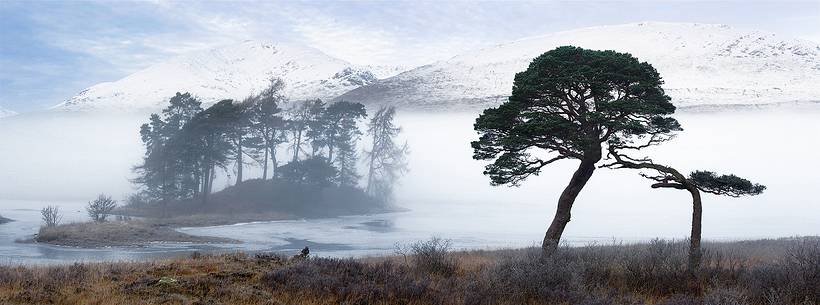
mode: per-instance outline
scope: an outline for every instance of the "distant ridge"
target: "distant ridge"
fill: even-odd
[[[593,49],[608,49],[630,53],[656,67],[666,82],[664,87],[676,105],[684,107],[702,105],[749,105],[820,100],[820,45],[806,41],[782,38],[774,34],[755,31],[738,30],[725,25],[682,23],[643,22],[623,25],[591,27],[523,39],[458,55],[450,59],[423,66],[355,89],[343,95],[339,99],[362,101],[367,104],[393,104],[404,108],[427,109],[465,109],[482,108],[503,102],[510,93],[515,73],[524,70],[534,57],[561,45],[573,45]]]
[[[452,58],[406,71],[404,67],[354,65],[306,46],[252,41],[183,55],[140,71],[119,80],[95,85],[66,100],[51,109],[69,111],[123,111],[159,109],[174,93],[187,91],[198,96],[207,104],[226,98],[240,99],[261,90],[271,77],[282,77],[286,83],[286,94],[293,100],[314,98],[357,101],[370,105],[391,104],[406,109],[429,110],[464,110],[484,108],[502,103],[510,93],[515,73],[524,70],[534,57],[561,45],[573,45],[593,49],[608,49],[630,53],[657,68],[666,82],[664,87],[677,106],[690,109],[695,106],[716,105],[710,109],[725,109],[773,103],[807,102],[820,100],[820,49],[817,43],[780,37],[775,34],[749,30],[740,30],[724,25],[688,23],[643,22],[620,25],[590,27],[527,38],[461,54]]]
[[[375,82],[378,78],[392,76],[402,71],[400,67],[370,66],[358,66],[327,55],[316,49],[299,45],[247,41],[242,43],[183,55],[144,69],[117,81],[97,84],[51,108],[55,110],[78,111],[103,110],[109,111],[148,110],[160,109],[165,101],[179,91],[187,91],[199,97],[206,103],[212,103],[225,98],[240,99],[257,92],[266,86],[270,77],[282,77],[286,84],[285,91],[291,99],[306,99],[319,98],[327,100],[334,98],[352,89]]]

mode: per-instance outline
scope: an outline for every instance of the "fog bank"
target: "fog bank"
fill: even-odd
[[[676,115],[685,129],[676,139],[649,152],[657,162],[671,165],[685,172],[700,169],[735,174],[769,186],[764,195],[736,199],[704,195],[704,238],[746,238],[820,234],[820,207],[815,190],[820,164],[816,159],[820,129],[820,108],[797,111],[784,110],[700,113],[680,113]],[[402,138],[410,145],[410,170],[397,191],[397,204],[431,214],[440,209],[448,217],[413,218],[411,226],[427,226],[433,231],[450,231],[507,234],[538,241],[552,217],[556,200],[577,165],[575,161],[564,161],[545,168],[540,176],[530,178],[517,188],[491,187],[482,172],[485,162],[472,160],[469,142],[477,137],[471,126],[478,113],[399,113],[398,122],[404,129]],[[121,199],[133,191],[131,168],[139,162],[143,152],[138,132],[147,115],[104,115],[47,113],[0,119],[0,200],[22,199],[46,202],[52,201],[89,200],[102,191]],[[633,238],[667,237],[680,238],[687,236],[691,210],[690,198],[687,192],[649,189],[649,181],[639,177],[637,171],[599,169],[579,197],[566,236]],[[260,171],[248,170],[246,177],[254,177]],[[230,180],[223,178],[216,186],[226,186]],[[7,209],[0,202],[0,215]]]

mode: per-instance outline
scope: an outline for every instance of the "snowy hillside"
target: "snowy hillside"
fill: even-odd
[[[9,117],[17,114],[16,112],[6,109],[1,106],[0,107],[0,119],[5,117]]]
[[[77,95],[54,107],[55,110],[90,110],[94,109],[123,110],[157,109],[177,92],[191,92],[209,104],[225,98],[241,99],[263,88],[271,77],[281,77],[286,82],[286,92],[291,99],[321,98],[329,100],[350,90],[402,72],[398,67],[360,67],[329,56],[316,49],[302,46],[248,41],[240,44],[203,51],[181,56],[150,67],[114,82],[101,83],[84,90]]]
[[[424,66],[346,93],[340,99],[355,100],[370,104],[391,103],[407,108],[428,109],[453,109],[483,107],[500,103],[510,94],[514,74],[525,69],[532,58],[558,46],[571,45],[594,49],[607,49],[630,53],[655,67],[666,81],[665,88],[677,106],[753,104],[820,100],[820,45],[809,42],[782,38],[770,33],[739,30],[723,25],[648,22],[642,23],[584,28],[524,39],[460,55],[447,60]]]

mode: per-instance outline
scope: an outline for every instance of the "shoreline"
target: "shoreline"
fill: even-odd
[[[200,236],[183,233],[171,227],[154,225],[140,220],[131,220],[128,221],[85,222],[61,224],[55,227],[41,227],[39,232],[30,239],[17,241],[21,243],[35,243],[55,246],[85,249],[112,248],[142,248],[155,243],[185,243],[208,244],[219,244],[242,243],[235,239],[207,236]]]
[[[59,225],[55,228],[41,228],[40,232],[27,239],[15,241],[21,243],[39,243],[62,247],[68,247],[84,249],[94,249],[111,247],[122,248],[142,248],[154,243],[230,244],[241,244],[242,240],[202,235],[196,235],[180,232],[179,228],[186,228],[220,226],[289,220],[312,219],[366,215],[407,211],[407,209],[395,207],[376,209],[370,213],[360,213],[326,216],[306,217],[274,212],[252,214],[248,213],[221,215],[211,214],[200,214],[162,218],[155,218],[149,217],[123,221],[108,221],[100,223],[89,222],[69,223]]]

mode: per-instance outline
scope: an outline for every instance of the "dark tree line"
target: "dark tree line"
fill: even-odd
[[[284,86],[281,80],[273,79],[264,91],[240,101],[225,99],[203,110],[201,102],[189,93],[177,93],[161,113],[151,115],[149,122],[141,126],[140,132],[146,151],[142,164],[134,168],[138,178],[133,181],[141,186],[143,194],[151,200],[162,201],[199,198],[206,202],[213,189],[214,178],[221,172],[235,174],[235,183],[239,184],[246,178],[245,169],[249,164],[262,167],[262,179],[280,179],[295,183],[305,183],[326,186],[331,184],[348,187],[357,187],[361,176],[358,171],[359,157],[357,145],[363,133],[360,127],[367,116],[366,108],[360,103],[341,101],[328,104],[320,100],[289,102],[282,92]],[[400,150],[380,148],[368,154],[368,177],[384,177],[385,165],[374,166],[373,162],[387,163],[381,160],[398,160],[390,162],[403,164],[405,149]],[[375,116],[382,119],[376,124],[387,125],[392,132],[385,133],[369,127],[369,133],[383,141],[393,141],[399,131],[393,124],[394,109],[390,108],[390,116],[385,120],[382,114],[388,110],[380,110]],[[405,168],[397,165],[390,174],[397,177]],[[280,165],[283,153],[289,153],[290,161]]]

